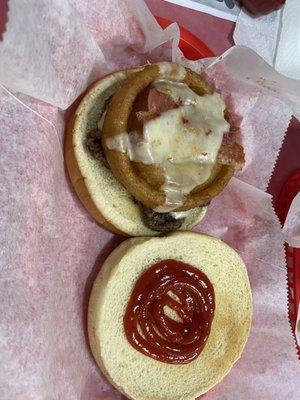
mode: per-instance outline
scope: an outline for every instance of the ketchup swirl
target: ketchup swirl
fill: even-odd
[[[125,333],[128,341],[138,351],[159,361],[172,364],[181,364],[188,363],[198,357],[205,345],[209,335],[214,314],[215,302],[213,286],[205,274],[193,267],[180,261],[169,259],[159,262],[151,267],[137,280],[127,306],[123,321]],[[178,318],[174,319],[165,314],[165,306],[176,312]]]

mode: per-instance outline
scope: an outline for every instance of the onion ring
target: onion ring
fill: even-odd
[[[146,66],[140,71],[133,74],[124,81],[114,95],[111,102],[108,106],[102,132],[102,146],[109,165],[114,175],[118,180],[128,191],[132,196],[150,208],[154,209],[165,204],[165,194],[155,184],[151,186],[151,182],[139,173],[138,169],[125,153],[113,149],[109,149],[106,145],[106,140],[128,131],[128,123],[136,98],[140,94],[157,78],[162,78],[179,81],[185,83],[198,95],[213,94],[213,89],[202,77],[189,69],[173,63],[163,63]],[[176,208],[175,211],[183,211],[207,204],[214,197],[220,193],[225,187],[235,172],[235,167],[232,165],[223,165],[217,162],[213,169],[210,179],[198,186],[189,193],[182,205]]]

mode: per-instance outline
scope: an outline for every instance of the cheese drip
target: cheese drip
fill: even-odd
[[[180,107],[162,113],[161,115],[145,123],[143,127],[143,135],[137,132],[122,133],[112,138],[107,139],[106,144],[108,148],[120,151],[127,154],[130,160],[158,166],[164,170],[165,181],[161,188],[165,195],[165,204],[154,210],[160,212],[170,212],[183,204],[187,195],[196,187],[204,183],[209,179],[221,145],[224,133],[229,131],[229,124],[224,118],[225,104],[218,93],[200,96],[191,90],[186,84],[159,79],[154,82],[154,87],[159,91],[169,95]]]

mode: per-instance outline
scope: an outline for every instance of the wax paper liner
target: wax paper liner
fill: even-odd
[[[105,257],[122,239],[104,230],[89,217],[72,190],[65,172],[62,151],[64,117],[55,106],[66,108],[93,78],[114,69],[171,57],[186,62],[176,47],[178,36],[176,26],[164,33],[158,26],[143,3],[112,0],[99,2],[74,1],[70,4],[53,1],[50,6],[45,2],[18,2],[11,0],[7,31],[0,46],[1,61],[0,80],[9,90],[2,87],[0,99],[1,153],[1,208],[2,216],[0,293],[1,315],[1,346],[0,399],[63,399],[80,400],[120,398],[120,394],[106,382],[92,359],[86,339],[86,307],[91,285]],[[263,62],[245,48],[236,48],[206,72],[208,77],[236,109],[236,117],[241,126],[241,137],[247,156],[247,165],[241,177],[245,182],[234,179],[221,195],[212,202],[205,219],[198,229],[223,239],[239,251],[247,264],[254,297],[254,315],[251,335],[242,357],[223,381],[205,396],[217,399],[282,399],[298,399],[300,394],[296,356],[288,327],[285,303],[283,240],[278,222],[272,209],[270,196],[261,191],[266,185],[290,117],[297,93],[287,87],[286,81],[280,83],[284,96],[268,88],[269,73],[265,81],[243,78],[241,69],[233,72],[240,83],[230,81],[230,72],[241,55],[249,61],[243,66],[259,72]],[[267,104],[269,113],[280,113],[281,118],[271,132],[263,124]],[[188,64],[199,72],[203,62]],[[258,123],[263,126],[263,135],[255,135]],[[261,169],[263,177],[257,172],[257,164]],[[258,139],[265,151],[259,150]],[[228,84],[235,84],[230,92]],[[14,91],[31,95],[34,99]],[[53,107],[38,100],[48,101]]]
[[[249,47],[255,51],[260,55],[279,72],[294,79],[300,79],[299,48],[300,28],[297,22],[300,14],[300,6],[298,0],[287,0],[285,6],[266,15],[263,15],[257,18],[253,18],[253,16],[242,9],[239,15],[235,28],[233,37],[236,44],[242,44]]]
[[[62,2],[58,0],[33,2],[26,0],[21,3],[16,0],[9,0],[8,22],[3,37],[3,41],[0,45],[0,56],[1,60],[0,69],[1,83],[12,89],[26,94],[64,109],[68,107],[88,85],[99,76],[117,69],[144,64],[150,61],[154,62],[162,57],[172,57],[172,43],[165,43],[172,38],[174,42],[174,47],[179,39],[179,28],[173,25],[163,31],[153,18],[145,5],[138,0],[125,1],[121,0],[103,1],[80,1]],[[107,15],[114,16],[107,19]]]
[[[246,10],[242,9],[237,20],[234,31],[233,37],[235,44],[244,45],[252,49],[271,65],[274,66],[281,31],[282,17],[282,8],[266,15],[255,18],[250,14]]]

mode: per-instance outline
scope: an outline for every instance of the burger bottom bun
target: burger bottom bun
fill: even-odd
[[[115,249],[105,262],[93,285],[88,308],[88,330],[90,346],[95,359],[101,370],[111,383],[128,398],[138,400],[193,400],[207,391],[221,381],[241,355],[249,334],[252,315],[252,296],[246,268],[241,258],[233,249],[223,242],[213,237],[193,232],[176,232],[161,238],[138,238],[128,239]],[[169,364],[158,361],[141,353],[131,346],[126,337],[123,325],[123,317],[134,286],[139,277],[151,266],[161,260],[170,259],[180,260],[191,265],[205,273],[213,286],[215,295],[215,311],[210,333],[204,349],[196,359],[187,364]]]

